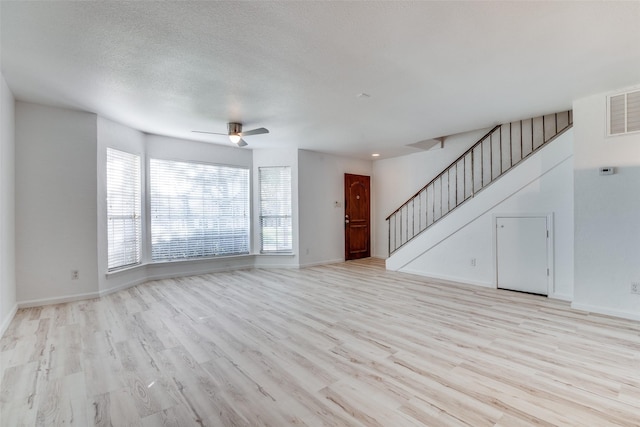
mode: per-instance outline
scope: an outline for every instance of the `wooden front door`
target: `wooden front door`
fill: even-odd
[[[370,177],[368,176],[345,174],[345,260],[350,260],[370,257]]]

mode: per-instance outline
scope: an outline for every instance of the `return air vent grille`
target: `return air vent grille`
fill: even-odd
[[[609,97],[608,108],[609,135],[620,135],[640,131],[640,90],[612,96]]]

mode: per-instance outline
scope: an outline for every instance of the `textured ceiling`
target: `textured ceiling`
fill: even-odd
[[[229,144],[225,137],[194,135],[191,130],[225,132],[227,121],[242,121],[247,129],[266,126],[271,134],[246,138],[252,148],[295,147],[364,158],[377,151],[384,157],[416,151],[404,146],[426,139],[486,127],[498,123],[571,108],[572,100],[595,93],[640,83],[640,2],[132,2],[0,2],[2,72],[17,99],[89,111],[146,132],[224,144]],[[356,97],[365,92],[371,97]]]

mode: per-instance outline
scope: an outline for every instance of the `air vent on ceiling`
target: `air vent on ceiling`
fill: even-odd
[[[608,135],[620,135],[640,131],[640,90],[632,92],[629,92],[611,96],[608,99]]]

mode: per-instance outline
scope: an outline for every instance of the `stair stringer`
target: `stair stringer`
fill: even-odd
[[[545,146],[471,198],[393,253],[386,261],[386,269],[394,271],[403,271],[416,274],[416,272],[406,268],[409,264],[429,251],[465,227],[549,172],[568,159],[573,156],[573,129],[570,129]],[[495,284],[483,282],[474,284],[486,286],[495,286]],[[574,194],[566,195],[572,198]]]

